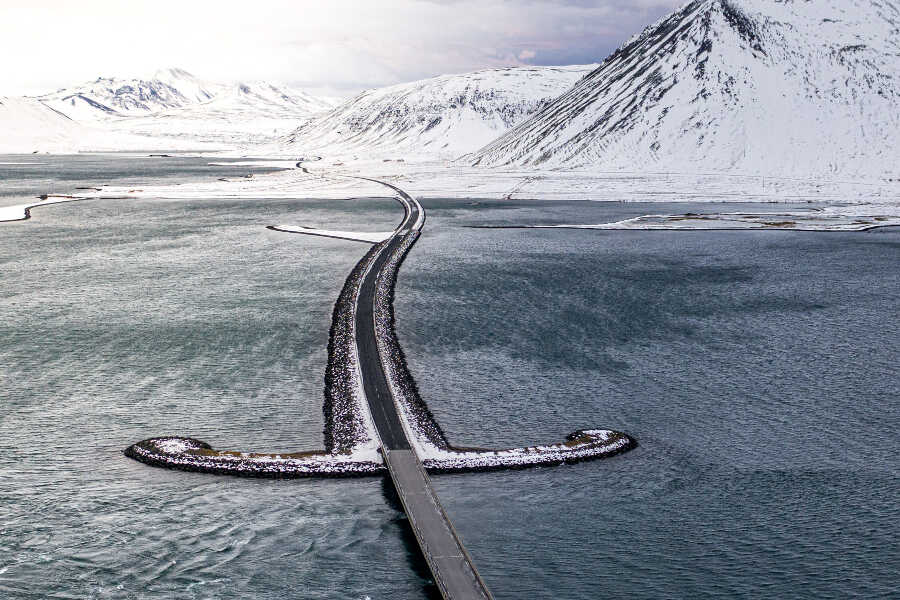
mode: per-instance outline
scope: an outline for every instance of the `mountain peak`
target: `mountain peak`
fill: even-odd
[[[677,10],[629,40],[573,88],[526,121],[472,155],[472,162],[483,165],[517,164],[638,171],[643,168],[694,171],[698,168],[802,176],[841,174],[883,176],[896,154],[890,132],[900,131],[900,45],[897,41],[897,9],[877,0],[819,0],[815,2],[774,2],[770,0],[696,0]]]
[[[152,79],[163,81],[178,80],[182,80],[197,81],[197,78],[191,73],[181,68],[175,67],[171,67],[167,68],[159,69],[153,73]]]

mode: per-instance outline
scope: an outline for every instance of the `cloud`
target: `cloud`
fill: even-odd
[[[251,3],[235,0],[156,0],[152,1],[84,0],[77,2],[42,0],[4,0],[0,5],[0,53],[5,57],[0,94],[39,93],[102,76],[147,76],[160,67],[180,66],[202,77],[224,81],[268,79],[345,93],[446,73],[463,72],[480,68],[524,64],[565,64],[598,62],[625,39],[680,4],[681,0],[523,1],[498,0],[394,0],[385,3],[366,0],[332,0],[326,2],[275,0]]]

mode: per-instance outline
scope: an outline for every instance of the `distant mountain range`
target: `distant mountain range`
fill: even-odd
[[[15,98],[0,98],[0,152],[73,152],[85,150],[136,149],[227,149],[267,142],[292,130],[315,114],[332,108],[339,100],[314,96],[303,91],[266,82],[248,82],[233,84],[213,83],[199,79],[182,69],[173,68],[159,71],[149,78],[99,78],[91,82],[37,97]]]
[[[317,113],[330,109],[337,101],[333,99],[313,96],[303,91],[264,82],[239,83],[225,88],[209,101],[160,111],[144,116],[116,120],[109,125],[113,129],[146,136],[165,138],[179,138],[187,135],[195,139],[228,147],[236,145],[246,146],[269,141],[288,132]]]
[[[886,176],[900,174],[897,137],[900,132],[900,5],[884,0],[818,0],[814,2],[758,0],[699,0],[690,3],[631,39],[573,88],[465,160],[478,166],[517,165],[615,170],[734,171],[804,177],[819,175]]]
[[[900,130],[900,6],[888,0],[694,0],[632,38],[599,65],[556,67],[515,67],[436,77],[367,91],[343,102],[264,82],[224,85],[205,82],[180,69],[163,70],[148,79],[102,79],[34,99],[5,99],[0,108],[0,122],[27,141],[29,127],[42,128],[38,138],[64,140],[79,123],[93,124],[113,133],[149,136],[157,140],[211,142],[218,147],[296,156],[314,153],[333,157],[457,159],[461,164],[603,171],[735,172],[796,177],[899,178],[900,170],[896,138]]]
[[[210,101],[222,92],[222,86],[201,81],[182,69],[173,68],[158,71],[151,79],[138,79],[99,78],[91,82],[38,97],[40,101],[75,120],[86,122],[125,116],[144,115]]]
[[[366,91],[326,112],[312,118],[283,139],[285,149],[295,149],[299,153],[376,154],[407,155],[452,158],[479,148],[555,99],[597,65],[558,67],[521,67],[483,70],[459,75],[448,75]]]
[[[78,122],[98,125],[111,130],[129,134],[182,140],[188,138],[200,142],[219,143],[224,147],[262,142],[284,134],[317,113],[329,109],[337,103],[335,99],[318,97],[290,87],[264,82],[249,82],[233,84],[214,83],[199,79],[183,69],[172,68],[159,71],[147,79],[99,78],[92,82],[38,97],[39,101]]]

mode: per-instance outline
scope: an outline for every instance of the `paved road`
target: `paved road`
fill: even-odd
[[[419,231],[424,221],[424,210],[418,202],[402,190],[390,184],[372,179],[376,182],[391,188],[397,192],[406,212],[404,219],[387,242],[363,278],[357,303],[355,322],[356,341],[364,390],[382,446],[382,453],[397,492],[438,588],[445,600],[488,600],[492,598],[446,514],[414,449],[410,443],[397,411],[397,407],[384,372],[375,333],[374,312],[376,281],[387,266],[389,259],[409,237]]]

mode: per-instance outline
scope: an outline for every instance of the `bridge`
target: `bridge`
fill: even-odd
[[[390,260],[408,250],[408,242],[414,242],[424,223],[424,210],[417,200],[399,188],[386,182],[371,179],[394,190],[405,209],[405,217],[389,239],[385,241],[379,253],[363,277],[357,299],[355,319],[355,334],[363,388],[380,441],[382,455],[418,543],[442,597],[446,600],[488,600],[492,597],[441,504],[402,421],[382,361],[382,352],[375,328],[377,282],[382,277],[394,277],[399,262]]]

